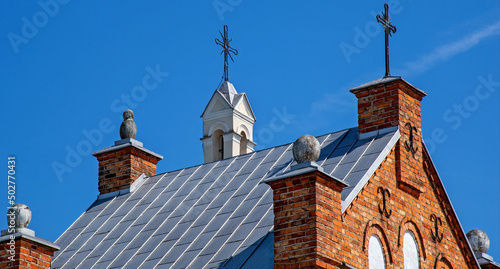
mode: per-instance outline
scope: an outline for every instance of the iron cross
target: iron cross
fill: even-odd
[[[431,214],[430,218],[431,222],[434,222],[434,231],[431,230],[431,236],[434,241],[441,242],[443,238],[443,233],[440,234],[439,231],[439,226],[442,226],[442,222],[441,218],[436,216],[435,214]]]
[[[215,40],[216,44],[222,46],[223,50],[222,50],[221,54],[224,53],[224,73],[223,77],[225,81],[228,81],[228,56],[234,62],[233,57],[232,59],[231,53],[232,53],[237,56],[238,52],[238,51],[230,46],[229,44],[232,40],[233,39],[228,39],[228,26],[224,24],[224,34],[222,34],[219,30],[220,36],[221,34],[222,42],[220,39],[216,38]]]
[[[386,70],[385,77],[389,77],[390,75],[389,62],[389,36],[392,36],[391,32],[396,34],[396,27],[391,24],[388,12],[389,7],[387,3],[385,3],[384,6],[385,11],[382,12],[382,16],[381,17],[378,13],[376,17],[377,21],[381,23],[385,30],[385,60]]]
[[[406,149],[412,153],[412,155],[414,155],[418,149],[415,145],[414,147],[414,137],[418,130],[415,126],[412,126],[410,122],[407,122],[405,126],[408,127],[410,132],[409,137],[407,141],[405,141],[405,145]]]
[[[377,192],[382,194],[382,203],[383,201],[382,208],[379,203],[379,212],[383,214],[388,218],[389,218],[392,212],[392,210],[387,210],[387,205],[388,201],[386,200],[390,199],[390,191],[387,189],[382,188],[384,187],[378,187]]]

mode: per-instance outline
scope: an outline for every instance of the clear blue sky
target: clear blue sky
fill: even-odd
[[[348,89],[384,76],[384,36],[374,17],[383,9],[383,1],[337,2],[215,0],[199,2],[183,1],[60,1],[66,4],[43,5],[55,1],[41,0],[42,5],[34,1],[1,1],[0,6],[1,111],[0,116],[4,181],[7,177],[7,156],[16,155],[17,202],[26,204],[34,211],[31,227],[38,236],[54,241],[97,197],[97,160],[89,153],[111,145],[119,138],[118,130],[125,107],[134,109],[139,139],[145,147],[165,156],[158,166],[159,173],[203,163],[202,122],[199,118],[220,80],[223,70],[221,50],[214,42],[224,24],[228,24],[231,43],[240,53],[230,65],[229,78],[239,92],[246,92],[257,118],[254,139],[259,149],[291,142],[303,134],[321,135],[357,125],[356,98]],[[390,40],[392,74],[400,76],[429,95],[422,101],[422,130],[426,142],[465,232],[477,227],[486,231],[491,240],[490,255],[500,261],[500,141],[500,2],[493,0],[474,4],[469,1],[417,1],[402,0],[390,2],[392,22],[398,29]],[[152,89],[144,92],[138,91],[149,68],[163,72]],[[56,162],[68,169],[58,175],[53,167]],[[7,188],[4,186],[4,201],[7,205]],[[277,118],[280,128],[270,125]]]

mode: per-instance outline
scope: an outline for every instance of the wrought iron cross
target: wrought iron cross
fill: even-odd
[[[405,145],[406,149],[412,153],[412,155],[414,155],[418,149],[418,147],[414,146],[414,134],[418,132],[417,128],[411,125],[412,124],[408,122],[405,126],[408,127],[410,132],[409,137],[407,141],[405,141]]]
[[[389,218],[392,212],[392,210],[387,210],[387,200],[390,199],[390,191],[381,187],[378,187],[377,192],[382,194],[382,208],[380,204],[379,203],[378,209],[379,207],[379,212],[383,214],[388,218]]]
[[[386,70],[385,77],[389,77],[390,75],[389,62],[389,36],[392,36],[391,32],[396,34],[396,27],[391,24],[388,11],[389,7],[387,3],[385,3],[384,6],[385,11],[382,12],[382,16],[381,17],[378,13],[376,17],[377,21],[381,23],[385,30],[385,62]]]
[[[436,216],[435,214],[431,214],[430,218],[431,222],[434,222],[434,230],[435,231],[431,230],[431,235],[432,239],[438,242],[441,242],[443,238],[443,234],[441,233],[440,235],[439,230],[439,226],[442,226],[442,222],[441,218]]]
[[[222,42],[220,39],[216,38],[215,40],[216,44],[222,46],[223,50],[222,49],[221,56],[223,52],[224,54],[224,73],[223,77],[225,81],[228,81],[228,56],[234,62],[233,57],[232,59],[231,53],[232,53],[237,56],[238,52],[238,51],[230,46],[229,44],[232,40],[233,39],[228,39],[228,26],[224,24],[224,34],[222,34],[219,30],[220,36],[221,34]]]

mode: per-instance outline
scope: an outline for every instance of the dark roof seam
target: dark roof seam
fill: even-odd
[[[237,229],[240,227],[241,227],[241,223],[245,223],[243,222],[249,217],[250,213],[251,212],[255,209],[260,202],[264,198],[266,193],[269,192],[270,188],[269,188],[264,195],[260,197],[259,201],[256,203],[255,204],[250,211],[243,219],[240,223],[240,225]],[[212,257],[209,261],[208,264],[210,264],[217,255],[226,244],[231,239],[233,235],[232,235],[227,238],[219,249]],[[257,184],[252,191],[258,186]],[[243,244],[244,240],[243,240],[240,245]],[[255,228],[255,227],[251,230],[253,231]],[[248,195],[249,195],[252,193],[250,192]],[[234,255],[234,252],[231,254]]]
[[[334,148],[332,150],[328,155],[323,161],[320,166],[321,168],[324,164],[329,158],[337,148],[340,143],[344,140],[347,135],[351,130],[350,128],[349,130],[344,133],[340,138],[341,139],[337,139],[338,141]]]
[[[250,211],[241,222],[240,224],[244,222],[249,216],[252,211],[259,205],[262,200],[271,189],[272,188],[268,188],[265,193],[261,196],[257,203],[255,203],[255,204]],[[273,165],[269,170],[271,170],[281,158],[288,149],[288,147],[281,156],[275,161]],[[247,197],[252,194],[253,191],[257,188],[258,188],[259,184],[256,184],[252,190],[248,193]],[[222,249],[218,249],[220,250],[214,254],[208,263],[209,264],[214,259],[217,254]],[[224,243],[221,248],[227,243],[232,236],[232,234]],[[251,233],[251,231],[246,238],[244,239],[240,245],[243,244],[248,237]],[[265,175],[263,175],[261,180],[266,177],[267,172]],[[257,225],[251,230],[254,231],[257,226]],[[263,220],[261,218],[258,223],[259,223]],[[268,156],[272,153],[270,152],[269,152]],[[238,249],[232,254],[233,256],[234,254]],[[275,148],[272,149],[275,150]]]
[[[82,228],[82,232],[98,218],[98,217],[102,215],[102,214],[108,206],[110,206],[112,201],[116,199],[116,197],[113,197],[106,207],[97,214],[87,226],[83,230]],[[52,262],[53,264],[71,245],[71,244],[77,240],[78,236],[74,236],[76,237],[69,243],[65,249],[60,251],[59,254]],[[82,245],[82,246],[72,254],[60,268],[64,268],[64,267],[78,252],[85,244],[88,240]],[[82,217],[90,208],[90,207],[80,216]],[[77,234],[80,235],[81,233]],[[95,203],[94,201],[93,205]],[[96,231],[97,232],[98,228]]]
[[[275,162],[273,166],[267,171],[259,182],[259,185],[262,181],[262,179],[265,179],[271,171],[272,171],[276,164],[277,163],[282,159],[285,154],[289,151],[293,144],[292,142],[290,145],[289,143],[287,147],[280,156]],[[290,160],[283,171],[284,171],[293,163],[293,159],[291,160]],[[276,148],[278,148],[277,146]]]
[[[72,228],[84,215],[92,206],[93,205],[98,201],[96,200],[75,220],[65,232],[58,237],[55,242],[57,242],[65,233],[67,231],[72,229]],[[53,261],[55,261],[59,256],[61,254],[69,247],[74,240],[70,242],[64,250],[60,250],[55,253],[57,253]]]
[[[243,268],[243,267],[245,264],[250,258],[257,250],[260,247],[267,237],[271,235],[270,231],[273,229],[271,228],[266,235],[266,236],[263,237],[256,247],[244,261],[240,266],[239,269]]]
[[[182,220],[198,203],[206,194],[222,175],[224,175],[224,172],[231,167],[231,165],[235,163],[235,161],[239,158],[234,158],[229,165],[227,165],[225,169],[220,174],[217,178],[210,186],[200,197],[198,200],[186,213],[183,218],[180,219],[178,223],[182,222]],[[193,221],[192,222],[191,224],[177,240],[178,241],[182,239],[190,229],[191,229],[198,218],[202,216],[199,214],[197,219]],[[191,244],[185,249],[187,250],[193,243],[198,237],[201,233],[191,242]],[[207,206],[208,207],[212,204],[215,199],[214,197],[212,200]],[[231,180],[231,181],[236,177],[236,173]],[[180,258],[185,252],[185,251],[179,256]],[[169,251],[163,256],[165,256],[171,251]],[[186,198],[190,195],[189,194],[185,196],[187,197]],[[250,159],[250,157],[248,161],[247,159],[247,163]],[[209,173],[207,173],[206,177]],[[175,265],[175,263],[171,265]],[[195,190],[194,188],[193,191]]]
[[[372,144],[376,137],[375,137],[373,138],[372,138],[369,144],[365,149],[362,154],[358,157],[356,161],[348,172],[347,171],[345,178],[344,176],[344,180],[346,179],[356,166],[358,164],[362,157],[364,157],[365,154],[368,149]],[[354,145],[357,141],[356,142],[352,144]]]
[[[137,217],[134,222],[122,233],[106,251],[100,255],[100,257],[94,264],[91,268],[91,269],[95,267],[99,262],[106,254],[116,243],[133,225],[138,219]],[[133,210],[131,210],[121,218],[119,223],[111,230],[108,233],[105,237],[94,249],[95,250],[100,246],[102,242],[104,242],[109,235],[117,228],[121,221],[122,220],[128,216],[132,211]],[[133,193],[131,193],[127,200],[123,202],[117,210],[110,216],[112,216],[117,213],[120,208],[128,201],[133,197]],[[154,188],[153,186],[141,199],[140,198],[136,205],[140,203]],[[162,178],[163,178],[168,174],[164,174],[154,185],[155,187],[160,182]],[[95,251],[92,251],[85,257],[90,257],[88,256],[94,252]],[[108,221],[111,218],[113,217],[109,217]],[[114,258],[111,262],[111,264],[114,260]],[[95,231],[97,232],[99,229]]]
[[[241,247],[249,237],[255,230],[262,221],[263,219],[266,215],[264,215],[263,218],[262,217],[248,234],[238,247],[231,255],[232,258],[235,254]],[[272,191],[270,187],[259,200],[259,202],[264,198],[269,191]],[[250,214],[256,208],[259,203],[257,203],[257,204],[248,214],[242,222],[242,224],[245,220]],[[271,207],[272,209],[273,207],[272,203],[269,208],[268,208],[266,212],[268,212]],[[245,260],[246,262],[246,259]]]
[[[192,176],[196,174],[201,167],[204,165],[200,165],[185,181],[179,189],[173,194],[171,198],[175,196],[175,194],[179,192],[182,188],[189,180]],[[213,165],[210,169],[195,187],[199,185],[202,180],[221,162],[219,160],[217,163]],[[148,238],[149,241],[158,230],[158,229],[164,225],[168,219],[168,217],[166,217],[164,221],[159,225],[157,230]],[[157,248],[158,250],[159,245],[155,247],[139,266],[140,268],[144,263],[152,254]],[[172,209],[173,214],[182,203],[181,201],[173,211]],[[160,212],[167,204],[166,202],[163,207],[157,212]],[[143,248],[140,248],[133,254],[136,255],[138,251]],[[171,231],[172,230],[179,224],[177,222],[176,226],[172,227]],[[190,195],[188,194],[187,194],[183,201]],[[167,235],[171,233],[167,233],[164,237],[169,236]],[[125,267],[128,263],[128,261],[125,265]],[[146,242],[144,245],[148,242],[146,240]],[[129,261],[131,260],[130,258]]]
[[[359,135],[357,139],[353,142],[349,148],[349,149],[343,156],[339,161],[335,167],[330,173],[330,177],[339,166],[345,158],[351,151],[352,149],[359,139]],[[346,177],[342,178],[344,179],[341,179],[343,182]],[[352,129],[348,131],[350,132]]]
[[[120,237],[116,239],[115,243],[118,242],[121,237],[122,236],[132,227],[134,223],[138,221],[139,219],[153,204],[168,188],[185,170],[186,169],[183,169],[173,178],[163,190],[147,207],[135,220],[129,227]],[[146,225],[144,225],[141,230],[137,233],[137,235],[132,238],[128,243],[116,256],[112,261],[111,259],[110,266],[117,259],[134,240],[141,232],[145,229]],[[157,181],[150,189],[140,200],[138,203],[148,196],[148,194],[155,189],[155,185],[156,187],[161,181],[169,173],[167,173],[162,176],[162,178]],[[100,257],[104,257],[107,252],[107,251]],[[157,213],[151,218],[153,218],[159,214]],[[95,264],[99,263],[98,262],[97,260]]]
[[[206,248],[210,243],[212,240],[219,233],[216,233],[199,252],[189,265],[186,267],[189,267],[196,259]],[[241,203],[231,214],[220,227],[224,227],[227,223],[230,218],[231,218],[241,205]],[[276,149],[272,148],[265,157],[261,160],[257,166],[258,168],[263,161],[271,154],[271,152],[275,150]],[[245,181],[246,182],[247,180],[251,178],[251,176],[255,171],[254,169],[249,175]],[[251,193],[258,185],[259,184],[255,184],[254,188],[248,193],[247,198]],[[213,220],[213,218],[204,228],[201,233],[206,229]],[[209,261],[207,264],[211,261],[220,250],[220,248],[219,247],[219,251],[217,251]],[[220,212],[221,211],[223,207],[220,208],[218,212]],[[236,191],[233,193],[235,194],[238,192]],[[245,183],[243,183],[240,187],[244,184]],[[229,198],[228,201],[230,200]]]

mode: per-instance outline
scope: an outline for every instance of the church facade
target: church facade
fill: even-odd
[[[358,126],[316,137],[305,135],[291,143],[254,152],[253,125],[256,119],[246,93],[239,93],[227,78],[227,57],[231,51],[226,29],[222,44],[225,54],[225,79],[214,93],[202,115],[204,163],[195,166],[157,174],[156,164],[164,157],[147,148],[135,138],[136,130],[132,111],[126,110],[118,141],[111,146],[93,153],[98,162],[98,199],[53,243],[38,237],[28,227],[31,212],[22,204],[12,208],[12,230],[2,231],[0,255],[0,268],[269,268],[394,268],[417,269],[500,268],[487,253],[489,241],[484,233],[475,229],[466,235],[462,228],[422,137],[421,124],[421,102],[427,94],[396,75],[391,77],[387,67],[386,76],[349,90],[358,98]]]
[[[156,164],[163,157],[143,147],[142,143],[126,134],[112,146],[94,153],[99,162],[99,197],[54,244],[35,236],[24,226],[17,229],[15,247],[18,252],[18,265],[37,261],[39,268],[100,268],[443,268],[500,268],[484,250],[485,240],[477,237],[469,243],[421,137],[420,102],[426,94],[398,77],[385,77],[350,90],[358,97],[358,126],[317,137],[302,137],[294,143],[251,152],[252,128],[247,120],[235,125],[219,123],[231,120],[230,112],[253,115],[246,97],[241,95],[243,106],[230,106],[230,101],[219,109],[206,110],[206,114],[215,117],[207,123],[215,127],[201,140],[207,150],[206,140],[222,127],[222,139],[231,150],[198,166],[156,175]],[[8,253],[3,251],[3,264],[11,265],[3,268],[20,268],[7,260]],[[227,82],[214,95],[223,98]],[[248,140],[246,149],[237,144],[244,136]],[[220,145],[212,144],[212,154],[220,149]],[[8,242],[5,234],[1,239],[5,247]],[[123,124],[130,124],[131,117],[127,116]],[[216,108],[212,99],[207,107]]]

